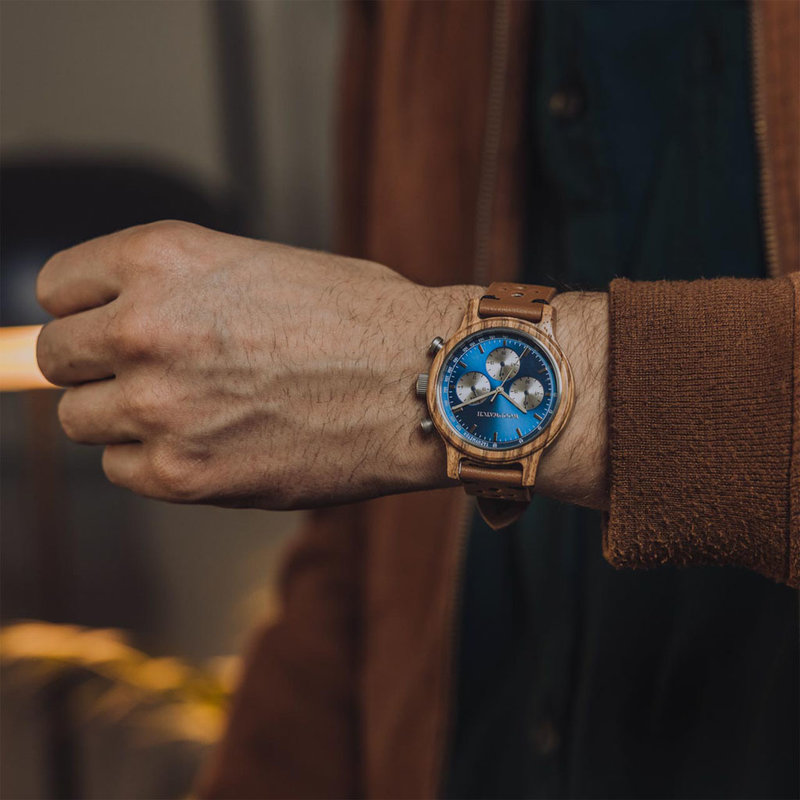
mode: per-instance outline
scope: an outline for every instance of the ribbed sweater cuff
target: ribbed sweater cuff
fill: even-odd
[[[716,279],[687,282],[636,282],[616,280],[610,286],[610,348],[609,385],[610,511],[604,533],[604,556],[616,567],[706,564],[745,566],[773,579],[797,585],[800,580],[800,532],[798,444],[800,381],[798,362],[800,282],[783,278],[771,280]]]

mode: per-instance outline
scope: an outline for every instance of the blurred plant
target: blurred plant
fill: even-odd
[[[131,646],[124,633],[111,629],[94,629],[36,621],[23,621],[0,628],[0,665],[4,667],[10,683],[15,682],[21,687],[41,688],[67,678],[75,680],[75,712],[85,720],[102,719],[112,722],[128,721],[135,724],[146,744],[187,741],[205,745],[215,742],[221,734],[229,698],[238,676],[239,658],[231,656],[211,660],[204,669],[195,668],[176,658],[152,658]]]

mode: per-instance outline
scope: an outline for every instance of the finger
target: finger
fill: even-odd
[[[145,445],[138,443],[125,443],[123,444],[109,444],[104,450],[102,460],[103,469],[108,480],[115,485],[129,489],[139,494],[148,495],[148,466]]]
[[[58,412],[60,422],[67,436],[74,441],[85,444],[110,444],[135,442],[140,440],[141,432],[127,410],[127,405],[120,390],[118,381],[113,379],[84,384],[67,390],[60,401]]]
[[[57,253],[48,260],[40,272],[37,281],[36,292],[38,301],[43,308],[54,316],[59,317],[103,305],[116,298],[121,288],[119,269],[122,234],[112,234],[88,241]]]
[[[37,361],[44,376],[53,383],[63,386],[70,386],[112,377],[114,373],[112,350],[108,334],[109,327],[115,315],[112,304],[85,311],[52,321],[43,327],[37,341]]]

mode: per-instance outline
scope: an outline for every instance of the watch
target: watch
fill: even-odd
[[[555,312],[550,303],[556,292],[554,288],[512,283],[492,283],[482,297],[471,301],[458,331],[445,343],[439,336],[432,341],[429,352],[434,358],[429,374],[418,375],[415,393],[426,400],[429,416],[420,424],[424,433],[438,432],[445,444],[447,476],[461,481],[468,493],[475,496],[483,519],[495,530],[514,522],[529,504],[542,451],[551,444],[567,422],[574,403],[574,387],[570,365],[554,337]]]

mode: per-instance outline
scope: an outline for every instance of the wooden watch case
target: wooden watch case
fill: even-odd
[[[536,324],[512,317],[480,317],[478,312],[479,300],[472,300],[459,328],[436,355],[430,369],[426,400],[431,420],[445,442],[447,457],[447,476],[459,480],[460,462],[465,458],[473,463],[490,465],[517,464],[522,467],[522,486],[533,486],[539,457],[531,457],[552,443],[564,426],[573,408],[575,393],[571,369],[567,360],[553,336],[554,309],[549,305],[544,306],[541,321]],[[467,337],[477,332],[495,328],[504,328],[520,331],[538,343],[550,358],[557,374],[559,385],[559,400],[556,412],[550,423],[536,438],[516,448],[501,450],[484,449],[464,441],[450,426],[441,408],[440,389],[441,372],[451,352]]]

